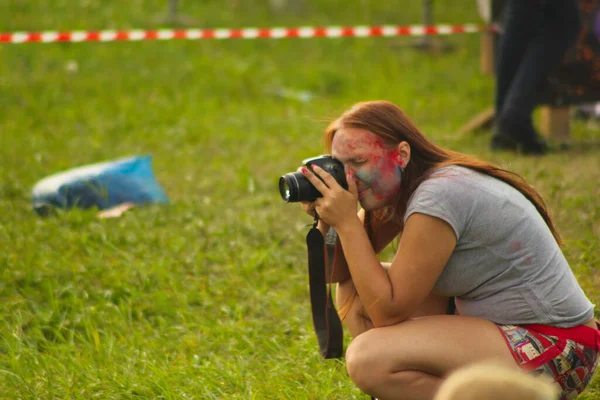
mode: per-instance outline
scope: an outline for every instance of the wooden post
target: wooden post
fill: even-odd
[[[178,14],[178,0],[169,0],[168,7],[168,17],[170,21],[174,21],[177,20]]]
[[[494,76],[495,70],[495,40],[496,40],[494,32],[486,31],[481,34],[480,39],[480,68],[483,75],[490,76]]]
[[[570,138],[570,111],[568,106],[560,107],[542,106],[540,110],[541,111],[540,130],[541,134],[548,139],[554,140],[563,143],[568,142]]]
[[[423,0],[423,22],[425,26],[429,26],[433,25],[432,1],[433,0]],[[421,38],[423,47],[431,47],[431,36],[426,35]]]

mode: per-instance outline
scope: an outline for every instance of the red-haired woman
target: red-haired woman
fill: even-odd
[[[331,124],[324,135],[328,152],[345,165],[349,189],[345,191],[331,175],[316,167],[313,172],[303,167],[302,172],[323,195],[313,203],[304,203],[303,208],[311,215],[315,209],[320,217],[319,229],[323,232],[335,227],[338,237],[332,282],[337,282],[337,301],[340,314],[354,339],[346,351],[347,368],[352,381],[365,392],[380,399],[431,399],[446,375],[463,366],[483,360],[494,359],[532,373],[549,375],[560,387],[564,399],[584,391],[597,366],[600,335],[594,320],[594,306],[582,291],[560,248],[560,238],[541,196],[518,175],[466,155],[446,150],[430,142],[398,107],[386,101],[358,103]],[[397,252],[390,264],[381,263],[376,255],[399,236]],[[457,315],[445,315],[450,297],[455,299]]]

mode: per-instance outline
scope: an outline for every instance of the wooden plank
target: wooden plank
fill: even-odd
[[[480,68],[483,75],[490,76],[494,76],[495,72],[495,40],[496,40],[494,32],[483,32],[480,37]]]
[[[563,143],[569,141],[571,136],[570,111],[569,106],[561,107],[542,106],[540,109],[540,131],[542,135],[548,139]]]
[[[494,107],[490,107],[475,116],[458,130],[459,135],[463,135],[472,132],[486,129],[490,129],[492,124],[495,117],[495,112]]]

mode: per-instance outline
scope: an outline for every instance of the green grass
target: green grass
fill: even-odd
[[[574,124],[575,149],[540,159],[488,152],[489,134],[459,135],[455,133],[467,120],[491,104],[494,82],[479,71],[479,36],[457,35],[441,39],[455,48],[451,53],[429,54],[412,49],[408,38],[251,40],[0,45],[0,160],[0,399],[223,399],[333,399],[366,398],[348,379],[342,360],[321,361],[311,323],[304,245],[305,225],[310,222],[297,206],[282,203],[276,190],[278,176],[296,169],[301,159],[322,153],[320,133],[328,121],[356,101],[385,98],[401,106],[432,140],[446,147],[491,160],[524,175],[545,197],[565,238],[565,253],[592,302],[600,303],[600,220],[598,152],[585,143],[599,138],[594,128],[579,122]],[[155,173],[171,199],[170,205],[134,209],[118,219],[98,220],[94,211],[74,211],[43,219],[31,212],[30,191],[38,180],[59,170],[135,154],[153,154]],[[397,24],[421,23],[421,2],[307,0],[301,13],[273,12],[264,1],[184,1],[180,12],[202,27]],[[166,1],[7,1],[0,3],[0,31],[155,28],[166,13]],[[436,23],[480,22],[473,1],[435,3]],[[309,103],[279,98],[272,93],[282,88],[309,91],[315,96]],[[596,379],[582,400],[600,397],[600,382]]]

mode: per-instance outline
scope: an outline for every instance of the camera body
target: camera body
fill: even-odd
[[[279,178],[279,189],[282,199],[287,202],[299,202],[304,201],[311,202],[322,196],[321,194],[303,174],[302,172],[292,172],[284,175]],[[302,165],[312,171],[312,166],[317,165],[335,178],[336,182],[341,185],[344,189],[348,189],[344,166],[340,161],[335,159],[328,154],[319,156],[303,160]]]

